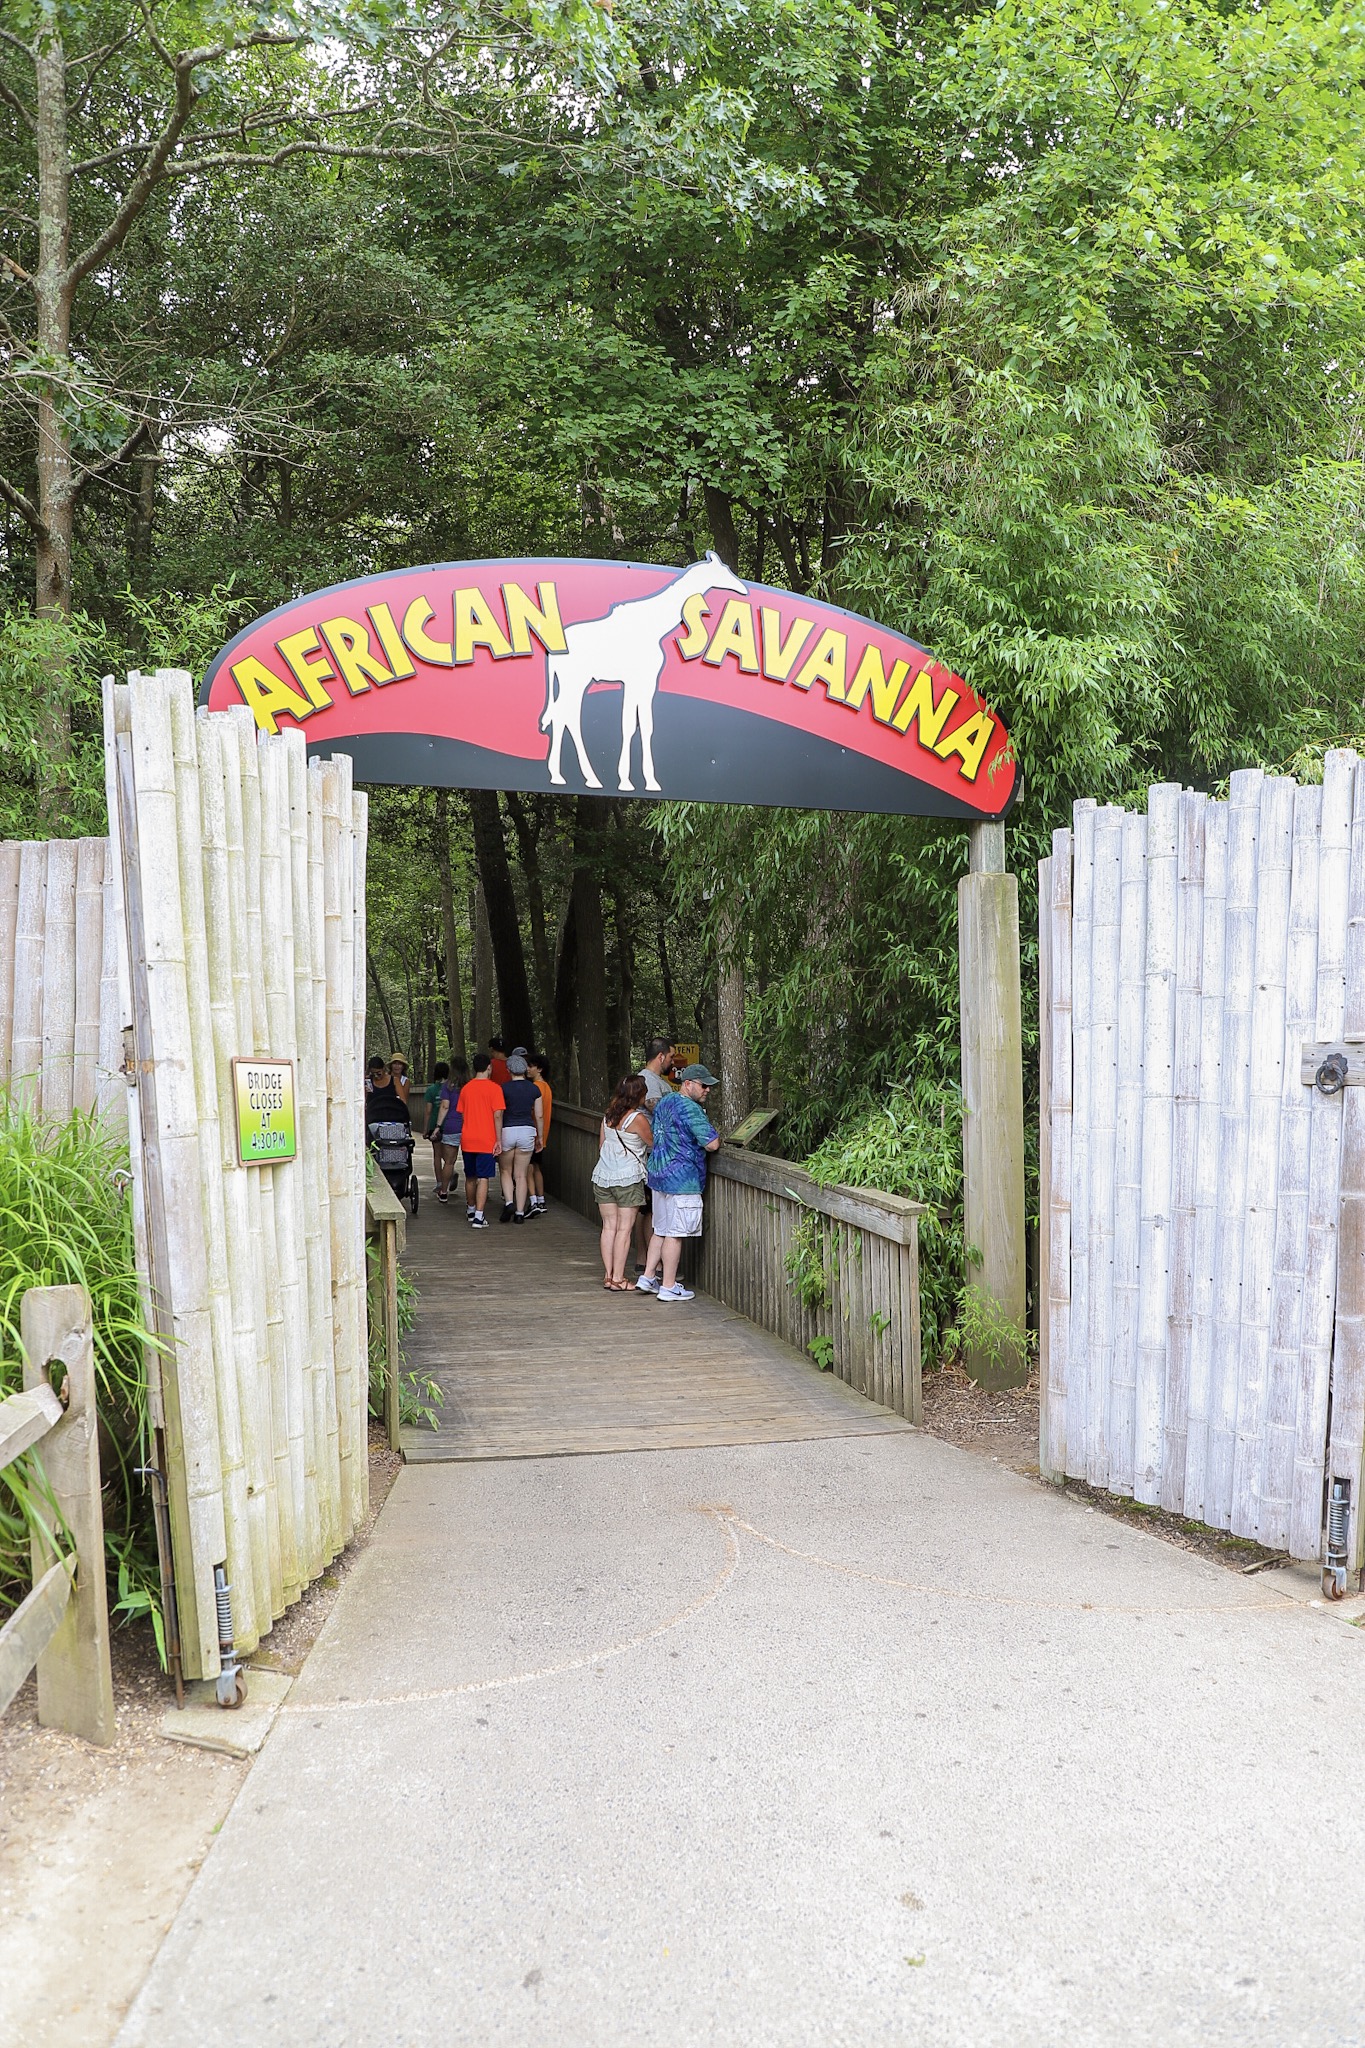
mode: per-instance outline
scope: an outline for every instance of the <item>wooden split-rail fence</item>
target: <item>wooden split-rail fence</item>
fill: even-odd
[[[882,1192],[823,1186],[800,1167],[737,1147],[724,1146],[710,1159],[704,1233],[699,1248],[688,1247],[684,1268],[688,1279],[757,1325],[818,1360],[858,1392],[914,1422],[921,1417],[921,1344],[918,1257],[919,1204]],[[548,1190],[586,1217],[597,1219],[590,1178],[598,1157],[600,1117],[576,1105],[555,1100],[552,1139],[544,1158]],[[814,1282],[803,1297],[789,1269],[792,1256]]]
[[[0,1470],[32,1451],[42,1472],[30,1474],[40,1502],[32,1533],[33,1589],[0,1629],[0,1715],[36,1667],[39,1722],[107,1747],[115,1738],[115,1721],[109,1646],[91,1302],[83,1287],[65,1286],[28,1290],[21,1303],[21,1336],[24,1352],[24,1390],[0,1402]]]
[[[1342,749],[1328,754],[1320,786],[1250,770],[1233,775],[1226,802],[1168,785],[1151,789],[1145,814],[1081,801],[1040,868],[1042,1466],[1325,1565],[1334,1592],[1362,1565],[1361,1481],[1365,1425],[1365,1086],[1365,907],[1365,763]],[[1326,1062],[1335,1047],[1347,1078]]]

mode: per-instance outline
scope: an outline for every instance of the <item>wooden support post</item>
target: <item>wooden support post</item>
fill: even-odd
[[[20,1305],[25,1389],[49,1386],[48,1363],[55,1360],[65,1367],[68,1394],[66,1415],[41,1442],[40,1453],[44,1472],[74,1540],[77,1561],[75,1582],[61,1622],[37,1661],[39,1722],[105,1747],[112,1743],[116,1732],[110,1661],[91,1310],[88,1294],[79,1286],[28,1289]],[[51,1571],[57,1558],[37,1535],[32,1544],[35,1584]]]
[[[386,1219],[379,1224],[380,1273],[383,1298],[382,1308],[385,1358],[385,1384],[384,1407],[387,1436],[390,1450],[398,1451],[400,1443],[398,1280],[397,1223]]]
[[[1004,824],[983,821],[970,827],[970,868],[959,884],[959,960],[964,1131],[964,1225],[967,1244],[981,1254],[969,1268],[968,1287],[980,1302],[985,1317],[998,1329],[1002,1321],[1019,1332],[1020,1342],[982,1342],[969,1348],[968,1369],[981,1385],[1021,1384],[1027,1372],[1023,1338],[1026,1305],[1021,1014],[1017,880],[1005,871]]]

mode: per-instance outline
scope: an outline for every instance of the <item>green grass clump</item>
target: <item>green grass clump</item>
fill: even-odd
[[[824,1143],[803,1162],[820,1184],[872,1189],[924,1203],[927,1211],[919,1223],[922,1335],[925,1366],[932,1366],[955,1344],[966,1266],[962,1206],[962,1108],[960,1091],[925,1080],[867,1092]]]
[[[91,1297],[97,1381],[106,1553],[116,1613],[150,1613],[160,1642],[159,1590],[151,1494],[136,1468],[148,1462],[149,1427],[144,1348],[153,1341],[144,1324],[135,1267],[127,1148],[98,1118],[78,1112],[64,1123],[36,1114],[7,1094],[0,1093],[0,1399],[22,1389],[21,1303],[27,1289],[39,1286],[82,1284]],[[30,1589],[29,1533],[34,1524],[53,1527],[39,1445],[0,1474],[0,1614],[17,1605]]]

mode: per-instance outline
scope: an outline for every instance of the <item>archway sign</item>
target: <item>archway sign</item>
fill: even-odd
[[[349,752],[358,779],[375,783],[603,793],[989,820],[1003,819],[1016,793],[1017,771],[1004,725],[964,682],[913,641],[845,610],[741,580],[713,554],[683,569],[593,560],[531,559],[443,564],[363,578],[293,600],[245,629],[212,662],[201,699],[214,710],[245,702],[268,733],[287,721],[304,728],[312,752]]]

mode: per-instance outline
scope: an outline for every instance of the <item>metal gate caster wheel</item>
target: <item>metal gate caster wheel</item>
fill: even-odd
[[[220,1673],[216,1682],[216,1703],[222,1708],[235,1709],[245,1703],[247,1696],[247,1680],[245,1671],[239,1668],[234,1671],[224,1671]]]

